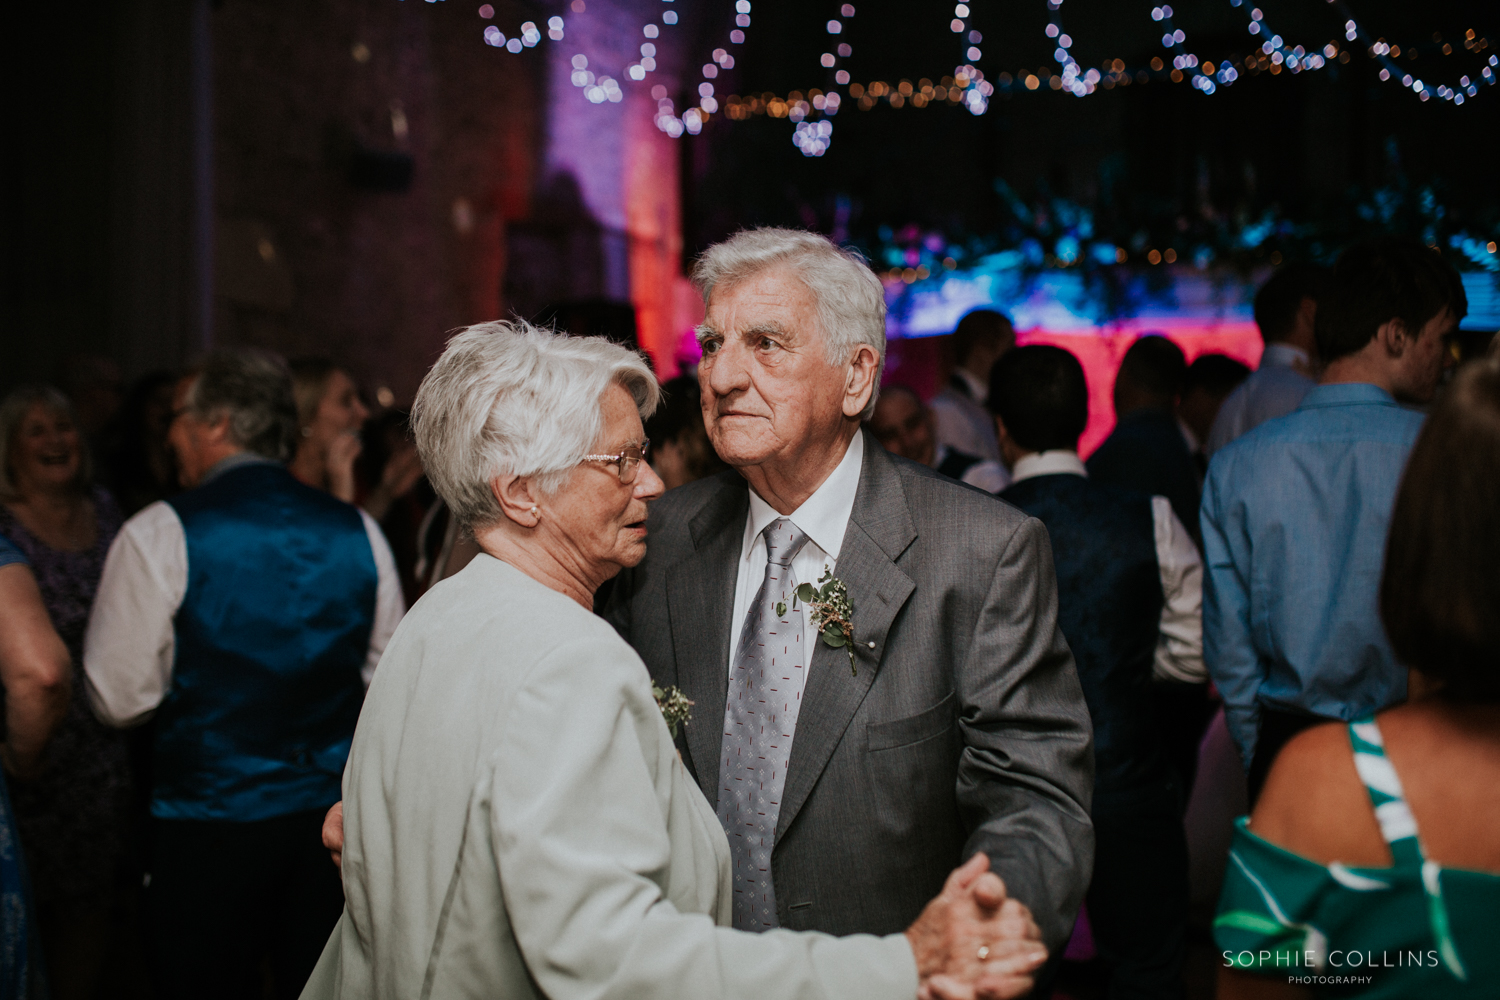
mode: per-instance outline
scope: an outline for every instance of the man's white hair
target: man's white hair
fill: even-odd
[[[861,419],[869,419],[874,410],[885,359],[886,342],[884,289],[859,252],[839,246],[821,234],[783,228],[760,228],[740,232],[705,251],[693,268],[692,278],[706,306],[715,287],[731,286],[771,268],[784,268],[812,292],[829,364],[843,368],[859,345],[864,344],[874,348],[878,359],[874,388]]]
[[[412,413],[414,435],[427,477],[460,523],[471,528],[492,525],[504,516],[489,483],[499,475],[530,476],[541,494],[554,496],[593,447],[602,429],[601,398],[610,385],[619,384],[631,394],[644,420],[656,409],[661,393],[651,369],[636,353],[602,338],[577,338],[516,320],[486,322],[465,328],[454,336],[419,388]]]

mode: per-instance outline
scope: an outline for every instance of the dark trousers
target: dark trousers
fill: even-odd
[[[1193,684],[1171,681],[1153,681],[1151,689],[1163,746],[1169,762],[1177,774],[1181,789],[1184,810],[1191,795],[1195,780],[1200,746],[1217,706],[1209,696],[1207,683]]]
[[[324,809],[259,821],[242,823],[172,820],[157,820],[147,892],[150,944],[159,998],[234,1000],[265,997],[265,973],[269,971],[276,998],[298,998],[343,909],[340,875],[320,841]]]
[[[1188,856],[1181,806],[1182,793],[1173,777],[1144,788],[1122,792],[1096,790],[1092,813],[1096,840],[1095,864],[1086,903],[1099,955],[1110,967],[1108,997],[1112,1000],[1183,997],[1182,969],[1186,953],[1185,931],[1189,899]]]
[[[1247,780],[1249,806],[1253,810],[1276,757],[1284,746],[1300,732],[1315,725],[1335,720],[1311,714],[1268,708],[1263,706],[1261,710],[1259,731]]]

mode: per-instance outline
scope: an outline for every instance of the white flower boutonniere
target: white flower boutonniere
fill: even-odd
[[[809,583],[800,584],[795,595],[808,609],[811,623],[819,629],[821,639],[828,647],[845,648],[848,655],[852,674],[857,676],[853,647],[852,605],[846,585],[825,566],[825,572],[818,582],[821,586],[817,587]]]
[[[689,722],[691,718],[690,709],[695,703],[686,697],[676,685],[663,689],[653,681],[652,692],[665,721],[671,737],[675,740],[678,734],[678,727]]]

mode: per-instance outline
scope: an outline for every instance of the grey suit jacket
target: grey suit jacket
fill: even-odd
[[[1090,721],[1069,649],[1057,625],[1057,594],[1050,546],[1043,524],[996,498],[885,452],[867,434],[860,483],[836,569],[852,596],[857,675],[851,674],[846,651],[815,643],[782,798],[772,865],[781,926],[835,933],[893,933],[912,922],[952,868],[978,849],[986,852],[1012,895],[1031,907],[1050,949],[1064,944],[1091,874],[1094,838],[1089,813],[1093,769]],[[736,568],[749,506],[747,483],[733,471],[671,491],[651,506],[647,559],[618,578],[602,611],[639,654],[658,683],[679,686],[697,705],[678,745],[710,804],[716,802]]]

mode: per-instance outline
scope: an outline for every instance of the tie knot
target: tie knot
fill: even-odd
[[[809,536],[798,528],[788,519],[783,517],[774,521],[765,528],[762,533],[766,543],[768,562],[782,566],[788,566],[796,555],[807,541]]]

